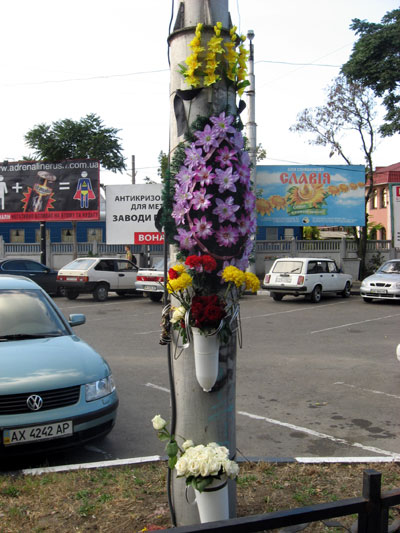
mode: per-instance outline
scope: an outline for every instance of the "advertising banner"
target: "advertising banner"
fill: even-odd
[[[99,177],[100,165],[98,161],[85,159],[86,160],[70,160],[51,163],[22,161],[0,164],[0,222],[83,220],[99,220],[100,193],[99,193],[100,181]]]
[[[392,233],[394,244],[393,244],[395,248],[400,248],[400,184],[393,184],[390,186],[391,196],[391,206],[392,228]]]
[[[164,240],[163,234],[158,232],[155,223],[156,217],[162,205],[161,192],[162,188],[162,184],[130,184],[128,185],[108,185],[106,188],[106,226],[107,244],[163,244]]]
[[[361,165],[332,165],[318,166],[314,165],[302,166],[257,166],[256,173],[257,193],[262,190],[262,197],[258,197],[256,202],[257,222],[258,226],[365,226],[365,168]]]

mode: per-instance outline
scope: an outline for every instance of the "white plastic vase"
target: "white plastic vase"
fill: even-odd
[[[199,329],[192,327],[193,347],[194,352],[196,377],[198,382],[205,392],[210,392],[217,379],[219,366],[219,338],[216,334],[208,336],[201,334]]]
[[[212,521],[225,520],[229,519],[229,498],[227,480],[220,480],[216,479],[201,492],[195,490],[195,496],[201,523],[212,522]]]

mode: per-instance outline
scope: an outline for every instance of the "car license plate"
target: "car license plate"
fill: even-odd
[[[145,291],[156,291],[156,288],[153,286],[149,286],[145,285],[144,288]]]
[[[291,276],[287,276],[283,277],[277,276],[276,281],[277,282],[285,282],[290,283],[291,281]]]
[[[49,424],[45,425],[25,427],[13,429],[5,429],[3,432],[3,442],[4,446],[8,446],[22,444],[29,442],[46,440],[59,438],[68,436],[73,434],[73,426],[72,421],[64,421],[62,422]]]
[[[371,288],[371,291],[372,293],[387,294],[387,289],[377,288]]]

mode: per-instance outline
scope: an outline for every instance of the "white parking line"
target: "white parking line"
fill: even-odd
[[[319,310],[322,308],[339,305],[344,305],[342,304],[346,302],[338,302],[330,304],[326,304],[322,306],[318,305],[312,306],[314,305],[307,305],[309,306],[293,309],[269,313],[257,315],[245,316],[241,316],[241,320],[243,320],[273,316],[292,313],[313,310]]]
[[[327,439],[339,444],[343,444],[347,446],[355,447],[381,455],[386,455],[400,460],[400,455],[393,452],[370,446],[366,446],[356,442],[352,442],[326,434],[302,427],[261,416],[248,413],[239,410],[238,414],[257,420],[262,420],[272,424],[277,425],[312,436],[323,439]]]
[[[318,438],[330,440],[339,444],[343,444],[347,446],[354,447],[380,455],[388,456],[396,460],[400,460],[400,454],[371,446],[366,446],[356,442],[352,442],[323,433],[303,427],[273,419],[266,417],[253,414],[242,411],[238,411],[237,414],[256,420],[261,420],[271,424],[280,426]],[[170,390],[151,383],[146,383],[147,387],[155,388],[164,392],[170,393]]]
[[[376,394],[394,398],[399,399],[400,399],[400,396],[398,395],[386,393],[382,391],[375,390],[357,387],[355,385],[349,384],[342,382],[335,382],[334,385],[340,385],[346,387],[355,389],[361,391]]]
[[[400,316],[400,313],[397,314],[384,316],[371,319],[368,319],[361,321],[350,323],[340,325],[319,330],[311,331],[310,334],[320,333],[323,332],[352,326],[357,325],[363,324],[376,321],[385,320],[390,318],[394,318]]]

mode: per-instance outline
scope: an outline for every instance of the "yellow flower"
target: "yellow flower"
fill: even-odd
[[[244,275],[245,275],[245,279],[246,289],[253,291],[251,292],[256,292],[258,291],[260,286],[260,282],[257,276],[254,274],[250,272],[245,272]]]
[[[245,276],[244,272],[233,266],[226,266],[222,273],[222,277],[225,281],[229,282],[233,282],[237,287],[241,287],[245,281]]]
[[[211,74],[204,77],[204,84],[205,86],[209,86],[219,81],[220,77],[221,76],[217,76],[215,73],[211,73]]]
[[[192,285],[192,277],[188,274],[184,272],[177,278],[168,280],[167,285],[167,289],[169,293],[179,292],[182,291]]]

